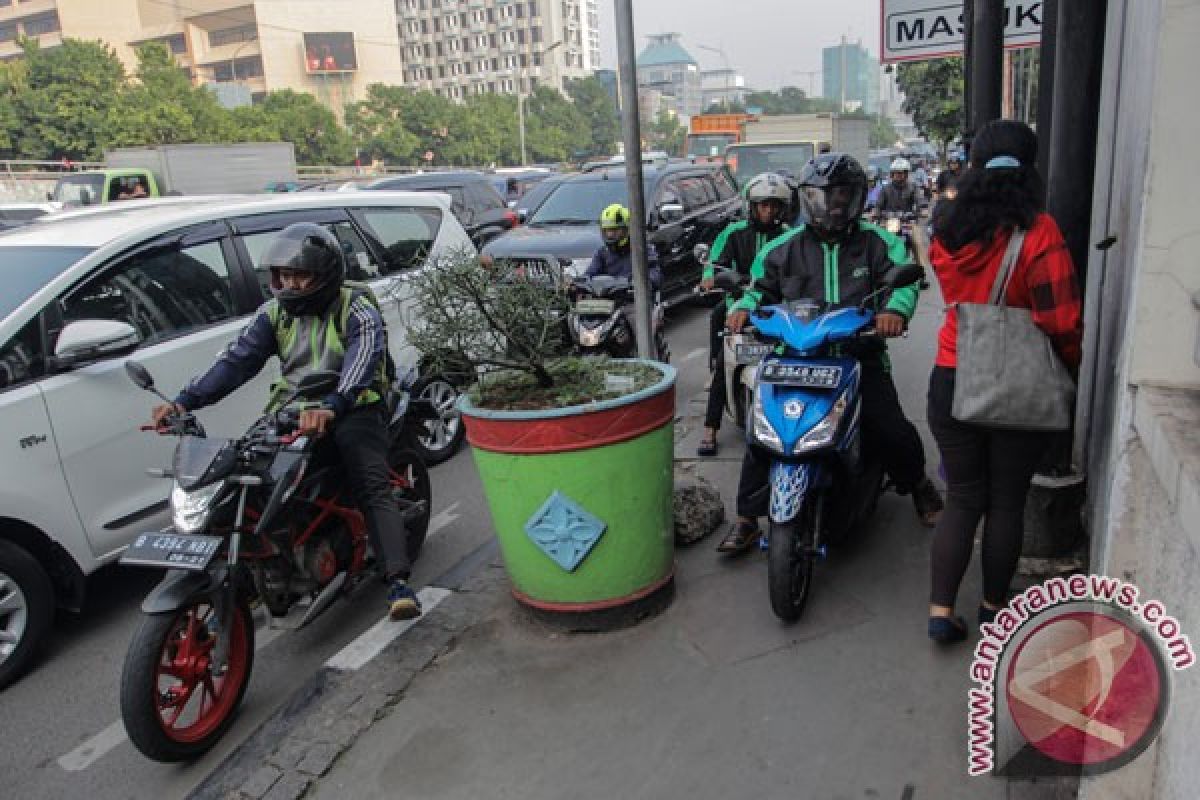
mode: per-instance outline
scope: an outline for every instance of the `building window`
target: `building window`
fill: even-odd
[[[160,41],[166,45],[171,53],[176,55],[187,54],[187,49],[186,39],[183,34],[177,34],[165,38]]]
[[[444,79],[446,76],[446,70],[445,66],[438,66],[438,77]]]
[[[525,6],[518,3],[515,7],[515,16],[519,19],[523,19],[525,15]]]
[[[59,18],[56,12],[51,13],[29,18],[24,21],[23,26],[25,35],[32,37],[44,34],[55,32],[60,30]]]
[[[530,17],[540,17],[539,3],[535,0],[528,3],[528,9]]]
[[[236,43],[258,40],[257,25],[251,24],[211,31],[209,33],[209,46],[213,48]]]
[[[534,27],[530,29],[530,38],[531,42],[536,43],[542,42],[542,29],[539,27]]]
[[[7,25],[0,25],[0,42],[6,42],[15,40],[17,37],[17,28],[15,22]]]

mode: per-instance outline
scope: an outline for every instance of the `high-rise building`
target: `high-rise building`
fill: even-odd
[[[744,76],[732,68],[727,67],[701,71],[702,103],[702,109],[707,109],[715,105],[731,106],[743,103],[747,92]]]
[[[339,113],[345,104],[363,98],[367,85],[381,83],[430,90],[458,100],[472,93],[529,91],[540,84],[562,89],[567,79],[591,75],[599,60],[597,0],[286,0],[0,0],[0,59],[20,57],[19,37],[36,38],[42,47],[55,47],[65,38],[100,40],[112,46],[130,71],[136,67],[136,45],[154,40],[165,43],[197,84],[212,85],[223,102],[236,105],[271,90],[291,89],[312,94]]]
[[[840,104],[843,111],[863,110],[867,113],[877,113],[879,108],[879,61],[862,46],[861,42],[848,43],[843,36],[841,45],[823,48],[822,80],[823,84],[823,96]]]
[[[650,42],[637,58],[637,77],[639,87],[651,89],[661,94],[674,112],[686,118],[702,112],[703,97],[699,66],[695,59],[679,44],[680,33],[665,33],[648,36]]]

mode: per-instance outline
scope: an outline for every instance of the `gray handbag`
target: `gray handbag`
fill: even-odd
[[[1070,427],[1075,389],[1074,382],[1043,331],[1035,324],[1030,310],[1005,306],[1003,300],[1025,238],[1024,231],[1014,230],[992,288],[988,304],[957,303],[957,368],[951,415],[958,421],[987,427],[1035,431],[1062,431]]]

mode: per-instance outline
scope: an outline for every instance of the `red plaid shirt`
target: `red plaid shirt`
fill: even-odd
[[[1044,213],[1039,215],[1026,237],[1005,296],[1006,305],[1031,309],[1034,322],[1045,332],[1065,364],[1074,371],[1080,362],[1082,337],[1081,292],[1071,258],[1060,231],[1052,217]],[[956,367],[957,318],[953,305],[960,302],[986,303],[1009,240],[1009,235],[999,234],[989,243],[974,242],[952,253],[935,237],[930,249],[930,258],[938,279],[948,311],[939,334],[939,346],[935,363],[940,366]]]

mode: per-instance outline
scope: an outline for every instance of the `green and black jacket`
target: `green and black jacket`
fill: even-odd
[[[708,279],[714,277],[716,265],[730,268],[743,275],[750,275],[756,257],[765,246],[779,236],[787,232],[790,228],[786,223],[782,223],[772,232],[757,231],[748,220],[741,220],[729,224],[723,229],[714,242],[709,257],[709,263],[704,267],[703,278]],[[733,302],[727,298],[727,307],[732,307]]]

